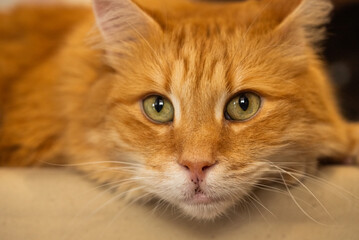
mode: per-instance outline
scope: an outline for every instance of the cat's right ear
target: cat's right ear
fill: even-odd
[[[156,32],[157,31],[161,31],[159,26],[156,21],[133,2],[130,0],[93,0],[94,10],[98,27],[105,41],[111,43],[115,42],[119,43],[130,42],[147,36],[147,34]]]
[[[325,26],[329,21],[329,15],[333,7],[330,0],[281,0],[273,2],[273,4],[282,19],[281,23],[275,29],[275,34],[284,38],[289,38],[293,42],[297,41],[297,45],[308,43],[314,46],[323,39],[325,38]]]

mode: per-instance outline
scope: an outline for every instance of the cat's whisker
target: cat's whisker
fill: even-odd
[[[103,171],[112,172],[120,172],[118,173],[124,172],[133,173],[137,173],[141,167],[131,167],[133,166],[128,167],[124,166],[116,167],[97,167],[96,165],[96,169],[93,171],[94,173],[99,172],[105,172]]]
[[[259,178],[256,180],[261,181],[266,182],[266,181],[271,183],[283,185],[283,183],[284,182],[280,181],[280,179],[276,178],[275,179],[263,178]],[[290,187],[295,186],[290,184],[289,184]]]
[[[308,187],[301,181],[291,173],[280,167],[275,165],[274,163],[268,160],[265,161],[270,164],[270,165],[278,170],[280,174],[284,184],[287,189],[288,192],[297,205],[299,205],[298,207],[303,211],[302,207],[300,206],[298,202],[296,202],[293,195],[290,191],[288,185],[284,179],[284,178],[281,172],[283,172],[289,175],[290,176],[302,186],[305,190],[309,192],[312,196],[319,204],[324,210],[328,215],[330,217],[333,219],[333,218],[326,208],[322,203]],[[310,214],[305,214],[308,215]]]
[[[257,195],[254,193],[251,194],[254,196],[249,195],[249,197],[254,198],[252,199],[256,202],[268,212],[274,217],[277,218],[277,216],[265,206],[264,205],[259,199]]]
[[[269,187],[265,185],[261,186],[255,186],[255,189],[259,189],[261,190],[268,191],[280,194],[287,196],[291,197],[290,196],[288,192],[281,189],[273,188],[275,189],[271,188],[267,188]],[[309,202],[308,202],[302,198],[296,196],[296,199],[307,205],[308,207],[312,207],[312,204]]]
[[[279,168],[278,171],[288,192],[290,196],[299,209],[303,212],[303,214],[316,223],[320,225],[327,226],[327,225],[322,223],[318,221],[313,217],[306,211],[303,208],[298,202],[290,190],[289,187],[286,182],[281,170]]]
[[[325,184],[335,189],[335,190],[339,190],[344,198],[348,199],[348,197],[344,197],[344,193],[345,194],[357,200],[359,200],[359,197],[350,192],[342,187],[338,185],[328,181],[323,178],[318,177],[307,173],[306,172],[298,171],[297,170],[297,173],[295,169],[291,169],[293,175],[303,176],[308,179],[310,179],[310,180],[321,184]]]
[[[78,210],[76,216],[75,214],[69,224],[67,225],[72,226],[76,219],[78,219],[84,212],[87,208],[91,206],[92,202],[93,203],[100,198],[113,189],[117,188],[122,184],[117,184],[114,186],[109,188],[104,191],[102,191],[99,193],[84,205]],[[73,231],[69,231],[65,232],[63,237],[62,238],[63,240],[68,239],[71,235]],[[82,194],[86,194],[102,186],[98,186]],[[94,215],[93,211],[92,214],[89,216],[93,216]]]
[[[140,166],[144,166],[140,163],[127,162],[121,161],[100,161],[86,162],[82,163],[68,164],[61,164],[44,161],[41,161],[41,163],[48,165],[60,167],[72,167],[85,166],[89,165],[106,164],[122,164],[127,165]]]
[[[267,224],[268,222],[268,220],[267,219],[261,211],[257,206],[254,202],[253,204],[253,200],[252,198],[248,198],[246,199],[250,201],[249,202],[250,206],[254,206],[262,217]]]
[[[139,181],[139,180],[143,180],[154,179],[151,177],[142,177],[136,176],[138,177],[131,177],[126,179],[122,179],[119,181],[105,183],[93,188],[89,190],[82,194],[84,194],[84,195],[88,193],[97,189],[106,187],[110,186],[113,186],[110,188],[107,188],[106,191],[113,190],[113,188],[116,188],[126,184],[127,183],[135,183]],[[114,186],[111,185],[116,185]]]
[[[97,190],[95,189],[103,188],[109,186],[111,186],[102,191],[89,201],[83,208],[85,208],[93,202],[95,201],[102,196],[109,192],[114,190],[115,189],[119,188],[124,185],[129,184],[137,183],[139,181],[137,180],[149,179],[151,178],[139,177],[131,177],[133,178],[123,179],[120,181],[112,182],[103,184],[99,186],[97,186],[79,195],[85,195],[92,191]],[[115,186],[112,186],[113,185]]]
[[[343,197],[348,200],[349,198],[344,195],[347,195],[354,198],[358,200],[359,198],[350,192],[343,188],[324,179],[319,177],[312,174],[310,174],[303,170],[299,170],[294,168],[288,167],[288,163],[293,165],[290,166],[294,166],[292,161],[289,161],[285,162],[279,162],[287,165],[280,167],[286,170],[290,171],[291,174],[299,177],[303,177],[311,180],[321,184],[325,184],[337,190],[339,190],[339,196]],[[304,187],[303,186],[303,190],[305,190],[311,194],[314,198],[316,198],[315,196]],[[299,167],[300,166],[304,164],[301,162],[298,162]],[[337,195],[338,195],[338,191],[332,191]],[[328,211],[325,212],[332,218],[330,214],[328,214]],[[326,207],[320,206],[324,209]],[[295,180],[298,182],[299,179]],[[323,204],[318,203],[321,205]],[[318,201],[317,198],[316,201]]]
[[[115,173],[116,177],[115,175],[116,178],[121,178],[125,177],[122,175],[125,174],[132,176],[133,175],[135,175],[139,172],[137,171],[124,170],[122,171],[117,170],[101,169],[98,169],[94,170],[90,170],[92,171],[85,174],[83,175],[89,179],[98,180],[97,175],[100,173],[111,173],[111,174]]]
[[[122,181],[120,182],[122,183],[116,184],[116,185],[109,188],[99,193],[84,205],[72,219],[69,225],[73,225],[74,222],[90,205],[103,196],[107,193],[116,188],[121,187],[119,186],[123,183],[127,183],[131,182],[130,179],[126,179]],[[92,189],[91,190],[84,193],[82,194],[87,194],[87,193],[103,186],[99,186]],[[66,236],[65,235],[63,239],[65,239]]]
[[[306,185],[291,173],[279,167],[272,163],[272,166],[285,173],[292,177],[295,181],[296,181],[310,193],[313,197],[319,204],[328,215],[330,217],[333,219],[332,215],[331,215],[327,209],[323,204],[315,195]]]
[[[251,208],[248,202],[249,201],[243,201],[245,200],[241,201],[240,207],[242,207],[242,206],[246,208],[244,209],[248,212],[247,213],[250,220],[252,216],[251,212]]]
[[[300,177],[304,177],[311,180],[316,182],[319,183],[325,184],[335,189],[340,191],[344,198],[344,193],[345,194],[356,199],[357,200],[359,200],[359,197],[350,192],[342,187],[338,185],[328,181],[323,178],[320,177],[309,173],[303,170],[303,171],[287,166],[281,166],[282,169],[286,170],[292,172],[290,173]],[[293,163],[291,162],[280,162],[285,164],[288,163]],[[269,162],[271,161],[267,160],[265,161]],[[273,161],[272,164],[274,164],[275,165]],[[346,196],[345,198],[348,199]]]
[[[258,183],[254,185],[254,188],[263,190],[270,191],[277,193],[284,194],[288,194],[287,192],[282,189],[267,185]]]
[[[161,199],[156,199],[155,207],[151,210],[151,215],[156,215],[157,213],[155,212],[159,211],[157,210],[161,208],[161,205],[165,205],[166,204],[165,200]]]
[[[140,196],[132,200],[124,205],[121,210],[116,213],[112,219],[106,226],[102,232],[98,239],[104,239],[104,235],[107,231],[113,224],[120,215],[125,212],[128,208],[129,207],[143,198],[144,198],[150,195],[150,193],[145,193]]]
[[[120,193],[116,195],[111,199],[110,199],[103,204],[98,208],[91,213],[90,216],[90,217],[96,214],[102,209],[109,205],[111,203],[121,198],[127,194],[135,191],[141,190],[145,188],[144,186],[140,186],[142,187],[138,187],[130,189],[126,191]]]
[[[166,201],[164,203],[165,207],[166,208],[162,211],[167,212],[168,208],[171,207],[172,207],[172,205]],[[173,212],[173,209],[172,210]]]
[[[138,172],[140,168],[138,167],[127,167],[124,166],[120,167],[99,167],[101,168],[96,167],[96,170],[93,171],[93,173],[106,172],[119,173],[127,173],[134,174],[138,173]],[[95,174],[91,174],[93,175]]]
[[[264,205],[260,200],[250,195],[256,195],[252,192],[251,194],[247,194],[247,191],[243,190],[241,187],[237,187],[240,192],[245,195],[245,196],[261,206],[264,209],[272,215],[272,216],[276,217],[275,214],[274,214],[266,207]],[[238,197],[235,197],[234,201],[237,201]],[[257,208],[255,205],[255,204],[253,205]],[[262,216],[263,216],[261,212],[260,212]]]
[[[137,166],[120,166],[116,167],[110,167],[104,168],[102,169],[115,170],[120,170],[118,171],[125,170],[134,171],[139,169],[141,167]]]

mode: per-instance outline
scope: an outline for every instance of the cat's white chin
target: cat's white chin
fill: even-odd
[[[216,201],[198,202],[190,201],[182,202],[178,205],[179,207],[186,215],[195,219],[202,220],[212,220],[224,214],[233,204],[231,201],[226,201],[222,200],[220,201]]]

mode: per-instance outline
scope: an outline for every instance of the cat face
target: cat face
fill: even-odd
[[[136,179],[136,183],[143,191],[177,206],[190,216],[202,219],[210,219],[225,213],[228,208],[245,199],[256,184],[274,174],[283,181],[297,179],[314,167],[319,156],[329,149],[323,140],[344,138],[333,131],[333,126],[339,126],[341,121],[331,97],[325,75],[312,47],[314,39],[306,29],[314,19],[320,26],[325,20],[331,5],[324,1],[317,5],[310,0],[288,5],[286,14],[276,11],[279,0],[274,2],[272,7],[266,0],[259,3],[254,1],[229,5],[186,5],[183,15],[170,14],[170,19],[163,20],[158,13],[151,17],[131,2],[126,0],[118,1],[94,1],[97,19],[103,38],[108,62],[115,71],[109,74],[112,84],[108,97],[105,127],[97,133],[105,140],[107,154],[111,160],[131,163],[131,171],[123,171]],[[308,8],[318,12],[315,18],[303,14]],[[332,142],[330,148],[338,148]]]
[[[288,96],[270,96],[260,85],[270,88],[280,84],[283,79],[274,77],[275,73],[260,77],[253,74],[266,67],[262,65],[253,66],[254,70],[249,68],[241,70],[237,65],[228,64],[228,58],[232,58],[234,62],[243,62],[242,47],[238,45],[238,52],[226,53],[228,47],[224,40],[213,41],[204,39],[201,33],[196,32],[196,36],[191,36],[189,31],[189,39],[194,39],[183,44],[179,53],[173,51],[179,47],[172,41],[162,42],[160,46],[151,43],[153,50],[159,54],[162,46],[164,55],[158,57],[163,61],[159,64],[153,61],[135,63],[133,72],[123,77],[127,79],[126,84],[118,83],[113,94],[118,106],[113,109],[112,116],[116,121],[111,127],[117,136],[113,139],[120,148],[124,141],[131,151],[141,156],[143,166],[137,175],[148,177],[143,183],[153,193],[183,208],[189,215],[210,218],[222,212],[236,200],[241,199],[266,171],[268,167],[266,161],[276,161],[291,153],[290,148],[298,148],[301,139],[285,137],[287,133],[299,131],[300,121],[293,122],[292,117],[288,112],[292,111],[294,116],[305,115],[300,104],[295,104]],[[225,119],[225,113],[228,103],[239,94],[254,91],[261,99],[261,106],[257,113],[247,121],[237,121]],[[158,95],[170,101],[166,104],[172,104],[174,112],[173,120],[166,123],[156,123],[150,120],[143,109],[143,100],[152,95]],[[131,98],[118,99],[118,93],[131,93]],[[193,175],[202,175],[198,181]],[[255,79],[256,84],[251,84],[250,79]],[[273,159],[272,155],[280,155]],[[199,39],[203,44],[198,44]],[[151,49],[149,54],[153,54]]]

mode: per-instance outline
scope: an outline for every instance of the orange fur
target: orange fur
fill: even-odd
[[[13,54],[15,60],[6,62],[6,55],[0,56],[0,62],[6,71],[1,73],[1,107],[0,164],[13,166],[42,165],[46,163],[80,164],[79,169],[90,173],[93,178],[106,182],[133,179],[126,184],[121,185],[120,190],[133,189],[132,195],[148,192],[178,206],[188,214],[198,218],[212,218],[221,214],[228,208],[247,195],[256,183],[269,172],[278,173],[278,168],[291,169],[281,173],[290,181],[290,172],[298,171],[304,174],[314,171],[319,158],[328,158],[341,161],[355,154],[358,144],[358,127],[354,124],[348,124],[340,115],[323,63],[317,53],[318,42],[323,36],[323,29],[317,27],[326,22],[330,6],[326,0],[298,0],[294,1],[274,0],[250,1],[238,3],[195,3],[174,1],[168,6],[146,2],[139,8],[130,1],[94,0],[98,27],[93,29],[94,20],[90,12],[82,9],[37,11],[36,16],[49,13],[58,28],[55,32],[45,28],[38,41],[28,37],[30,44],[41,44],[42,49],[26,47],[19,41],[12,53],[10,40],[5,46],[5,53]],[[204,205],[185,204],[192,193],[187,186],[186,174],[178,163],[185,161],[197,162],[202,160],[217,163],[208,175],[204,191],[219,203]],[[263,97],[263,107],[254,118],[245,122],[228,122],[222,114],[227,101],[240,91],[254,91]],[[158,93],[170,99],[175,104],[175,118],[172,124],[154,124],[143,115],[140,105],[143,98],[152,93]],[[23,52],[28,52],[34,61],[22,62]],[[73,17],[64,18],[63,11],[74,11]],[[56,36],[56,41],[47,38],[48,34]],[[42,19],[34,25],[44,27]],[[103,8],[108,2],[112,3],[111,8]],[[9,36],[12,29],[4,31]],[[2,16],[14,20],[14,16]],[[70,21],[72,29],[67,28]],[[87,46],[90,41],[94,47]]]

